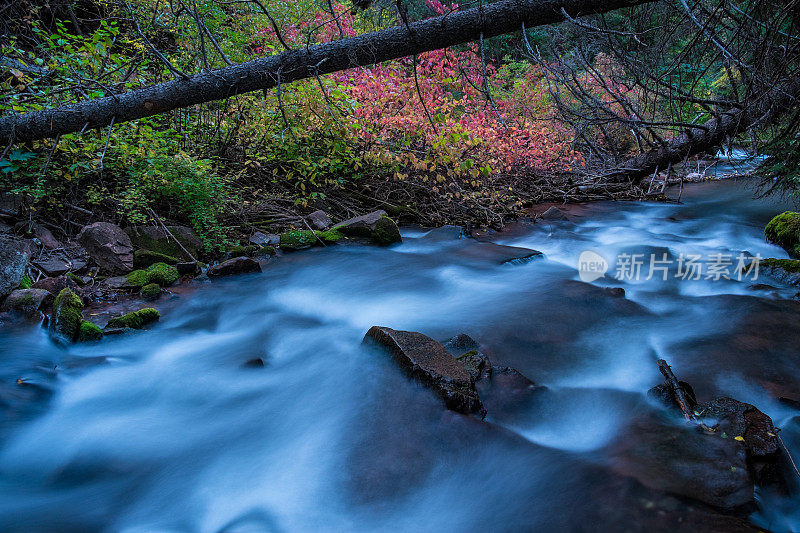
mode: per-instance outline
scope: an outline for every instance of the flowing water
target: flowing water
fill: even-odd
[[[645,392],[661,380],[654,360],[663,356],[704,401],[724,394],[754,404],[773,418],[787,446],[800,458],[800,413],[776,401],[781,395],[800,399],[800,303],[791,297],[798,291],[770,280],[676,279],[677,266],[648,280],[646,262],[640,279],[613,280],[621,252],[677,259],[682,254],[759,254],[764,257],[787,257],[763,239],[763,225],[786,206],[775,200],[755,200],[746,182],[723,181],[686,187],[682,203],[604,203],[573,207],[568,222],[520,223],[490,238],[497,243],[541,250],[547,257],[524,264],[501,264],[502,253],[450,230],[405,229],[403,244],[390,248],[339,246],[286,255],[270,263],[261,274],[207,283],[167,304],[169,309],[153,330],[91,344],[56,347],[39,327],[0,328],[0,409],[0,531],[312,531],[647,530],[672,529],[688,505],[643,488],[637,481],[614,473],[613,449],[635,413],[655,409]],[[420,331],[442,341],[463,331],[479,341],[496,360],[549,387],[541,400],[484,424],[446,411],[432,393],[404,376],[384,354],[360,345],[365,332],[372,325]],[[800,530],[800,502],[792,498],[761,496],[761,508],[750,520],[776,531]],[[607,276],[587,284],[579,279],[578,258],[585,249],[599,253],[611,263]],[[602,287],[625,287],[627,298],[612,298]],[[242,368],[243,361],[263,357],[265,368]]]

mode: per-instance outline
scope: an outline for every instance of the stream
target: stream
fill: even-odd
[[[662,380],[655,361],[664,357],[680,378],[692,384],[701,401],[726,395],[755,405],[773,419],[787,448],[800,459],[800,412],[778,401],[779,396],[800,400],[800,301],[792,299],[799,289],[765,278],[680,279],[677,258],[688,255],[737,257],[743,252],[764,257],[788,257],[784,251],[765,242],[762,229],[772,216],[793,206],[779,199],[754,199],[750,181],[723,180],[685,186],[681,203],[607,202],[567,207],[568,221],[520,222],[483,240],[542,251],[546,256],[523,264],[503,264],[497,249],[459,236],[456,228],[403,228],[404,243],[387,249],[350,245],[314,249],[273,259],[263,273],[199,284],[193,292],[174,297],[160,322],[148,331],[65,348],[54,345],[40,326],[0,327],[0,531],[351,531],[674,530],[677,518],[691,506],[684,501],[648,489],[614,469],[614,451],[634,413],[655,409],[645,393]],[[463,332],[478,340],[495,359],[548,388],[541,400],[498,418],[490,412],[486,424],[445,410],[439,398],[401,372],[387,356],[360,343],[372,325],[421,332],[441,341]],[[786,496],[758,495],[759,508],[749,521],[772,531],[800,531],[800,501]],[[594,251],[609,262],[607,276],[584,283],[577,264],[583,251]],[[624,257],[640,255],[646,260],[638,279],[614,279]],[[650,255],[672,262],[647,280]],[[263,357],[265,368],[242,368],[245,360]],[[624,287],[626,298],[612,298],[603,287]],[[702,521],[689,529],[716,530]]]

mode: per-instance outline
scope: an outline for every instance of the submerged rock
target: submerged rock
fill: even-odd
[[[242,366],[246,368],[262,368],[265,366],[264,361],[260,358],[254,358],[246,361]]]
[[[144,308],[137,311],[128,313],[111,319],[106,326],[106,329],[112,330],[129,328],[132,329],[141,329],[148,325],[152,324],[160,319],[160,314],[156,309],[150,308]]]
[[[400,331],[385,327],[373,326],[366,334],[364,342],[368,344],[376,344],[388,350],[394,359],[405,372],[430,388],[442,398],[449,409],[465,414],[485,415],[485,411],[476,391],[473,379],[460,363],[442,345],[431,338],[416,332]]]
[[[29,317],[39,317],[39,311],[46,308],[53,302],[54,298],[53,294],[45,290],[41,289],[29,288],[31,289],[19,289],[14,291],[4,300],[0,311],[17,313]]]
[[[766,226],[764,233],[767,240],[782,247],[794,257],[800,256],[800,213],[787,211],[774,217]]]
[[[384,246],[403,241],[396,223],[383,210],[379,210],[368,214],[349,219],[334,226],[334,229],[349,237],[355,237],[369,239],[374,243],[378,245]]]
[[[537,218],[551,221],[565,221],[569,218],[557,207],[553,206],[548,209]]]
[[[537,250],[520,247],[502,245],[490,242],[476,242],[456,252],[460,256],[489,262],[493,264],[502,265],[506,264],[511,265],[520,265],[525,264],[537,259],[544,257],[543,253]]]
[[[247,257],[237,257],[213,266],[209,267],[206,274],[211,278],[249,273],[262,272],[261,266],[257,260]]]
[[[119,226],[106,222],[98,222],[84,227],[77,237],[77,241],[84,247],[90,256],[102,271],[116,274],[130,272],[134,267],[133,247],[130,238]]]
[[[703,432],[697,426],[650,417],[634,421],[612,446],[613,467],[619,473],[634,477],[647,487],[696,500],[726,511],[739,511],[745,513],[754,510],[754,488],[752,480],[748,472],[744,447],[737,440]]]

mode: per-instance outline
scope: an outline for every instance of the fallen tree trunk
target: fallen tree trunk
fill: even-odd
[[[0,139],[10,142],[26,142],[121,123],[239,94],[271,88],[280,84],[360,66],[364,66],[472,41],[515,31],[523,26],[534,27],[563,21],[565,11],[571,18],[652,2],[656,0],[503,0],[491,4],[337,41],[291,51],[143,88],[125,93],[20,115],[10,115],[0,118]]]
[[[670,164],[680,163],[688,157],[702,153],[723,143],[726,138],[736,136],[755,126],[765,125],[774,121],[797,104],[800,99],[800,78],[792,78],[751,100],[750,104],[740,109],[726,113],[701,125],[702,127],[688,129],[678,137],[661,147],[644,153],[628,160],[622,166],[607,173],[603,177],[607,180],[615,182],[630,182],[637,183],[661,170],[666,170]]]

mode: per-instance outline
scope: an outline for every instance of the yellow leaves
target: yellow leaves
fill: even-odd
[[[441,183],[445,181],[445,177],[441,174],[439,174],[437,173],[436,177],[436,181],[439,183]]]
[[[738,436],[734,437],[734,440],[741,441],[739,442],[743,442],[746,440],[741,436]]]

